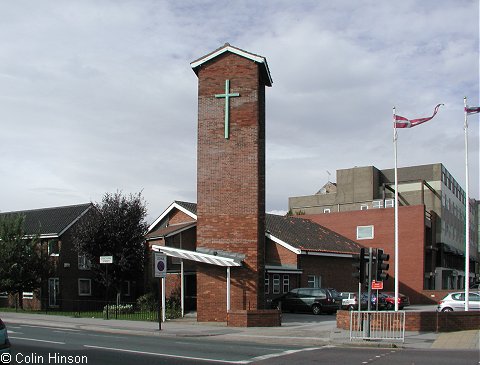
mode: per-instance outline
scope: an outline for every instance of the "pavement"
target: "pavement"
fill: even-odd
[[[69,329],[79,329],[112,333],[142,335],[146,336],[193,337],[200,337],[233,341],[240,341],[275,344],[295,344],[299,346],[320,346],[329,345],[340,346],[389,347],[425,349],[460,349],[479,350],[480,346],[479,330],[443,333],[425,332],[405,332],[405,342],[388,340],[376,341],[366,341],[362,340],[350,341],[349,332],[336,328],[335,317],[326,315],[293,314],[283,313],[282,318],[282,327],[251,327],[245,328],[229,327],[224,323],[205,323],[197,322],[195,316],[187,316],[180,319],[164,321],[160,331],[158,322],[137,321],[90,318],[78,318],[63,316],[10,312],[0,312],[0,317],[7,324],[19,324]]]

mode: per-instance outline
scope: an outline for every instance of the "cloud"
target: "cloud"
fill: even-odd
[[[151,216],[157,216],[173,199],[196,201],[196,154],[197,80],[188,63],[227,43],[267,57],[274,83],[267,91],[267,210],[287,211],[287,197],[315,193],[328,179],[327,171],[363,165],[391,168],[393,164],[391,119],[392,107],[396,106],[399,114],[412,118],[430,115],[436,103],[445,103],[436,118],[429,123],[401,133],[399,140],[400,166],[438,162],[443,163],[464,187],[463,96],[468,96],[470,105],[478,105],[478,33],[478,3],[471,1],[437,1],[436,6],[412,0],[399,2],[351,1],[320,2],[316,1],[248,1],[219,3],[215,1],[96,1],[68,2],[19,0],[0,4],[0,128],[0,173],[4,181],[0,195],[1,211],[71,204],[92,200],[99,201],[104,193],[120,189],[128,193],[143,191]],[[470,123],[471,188],[478,199],[478,116],[472,116]]]

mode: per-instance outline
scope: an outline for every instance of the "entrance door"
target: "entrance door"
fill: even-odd
[[[190,311],[194,311],[196,310],[197,300],[197,284],[196,275],[197,274],[194,273],[190,274],[185,274],[184,278],[185,282],[184,292],[185,298],[185,310],[186,312]]]
[[[58,307],[59,305],[58,299],[59,291],[59,278],[49,278],[48,283],[49,307]]]

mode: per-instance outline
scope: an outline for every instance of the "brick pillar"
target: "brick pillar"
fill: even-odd
[[[265,81],[264,73],[266,65],[232,52],[225,52],[203,63],[196,70],[198,77],[198,145],[197,170],[197,246],[247,255],[242,267],[231,267],[231,310],[261,309],[264,305],[265,200]],[[226,321],[226,268],[203,264],[199,264],[197,272],[197,321]],[[229,133],[225,135],[225,98],[214,96],[227,93],[240,94],[229,99]],[[226,91],[226,80],[229,80],[229,90]]]

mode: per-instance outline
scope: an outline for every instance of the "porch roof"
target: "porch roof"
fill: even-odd
[[[237,267],[242,266],[242,262],[245,256],[237,254],[227,253],[220,251],[214,251],[213,254],[195,251],[186,250],[172,247],[156,245],[152,245],[152,251],[162,252],[169,256],[204,263],[210,264],[218,266],[229,267],[235,266]]]

